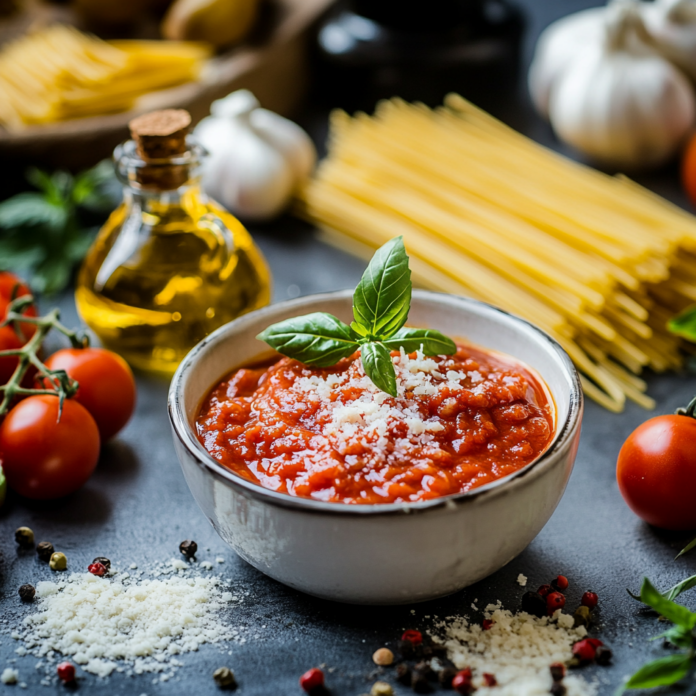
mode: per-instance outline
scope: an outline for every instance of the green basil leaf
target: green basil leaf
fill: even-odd
[[[632,689],[642,689],[670,685],[685,677],[689,671],[691,664],[691,657],[687,654],[676,654],[660,658],[641,667],[625,684],[625,688]]]
[[[678,583],[667,591],[662,593],[665,598],[672,601],[678,597],[682,593],[696,586],[696,574]]]
[[[288,319],[270,326],[257,336],[258,339],[264,341],[281,354],[311,366],[324,367],[335,365],[340,359],[350,356],[359,347],[354,334],[348,326],[332,315],[325,313],[314,313]]]
[[[675,558],[675,560],[681,556],[687,553],[693,549],[696,548],[696,538],[695,538],[684,547]]]
[[[651,607],[660,614],[674,623],[680,626],[686,627],[690,630],[696,626],[696,613],[691,612],[687,608],[675,603],[661,594],[652,584],[647,578],[644,578],[641,590],[641,601]]]
[[[402,237],[396,237],[377,250],[356,289],[353,298],[353,311],[356,323],[364,329],[370,337],[381,340],[391,337],[405,324],[410,309],[411,291],[410,271]]]
[[[384,339],[383,342],[390,350],[399,350],[402,346],[407,353],[414,352],[421,349],[425,355],[450,355],[456,352],[456,346],[453,340],[436,330],[430,329],[418,329],[403,327],[395,335],[388,339]]]
[[[693,644],[693,638],[692,631],[686,627],[674,625],[668,630],[652,639],[650,640],[665,639],[677,647],[684,649],[690,649]]]
[[[692,305],[673,318],[668,323],[668,327],[669,331],[692,342],[696,342],[696,305]]]
[[[25,226],[32,226],[44,224],[52,228],[59,228],[66,223],[66,212],[64,208],[49,202],[41,193],[25,192],[13,196],[0,204],[0,227],[10,229]]]
[[[393,397],[397,396],[396,374],[391,358],[389,349],[381,343],[375,342],[369,342],[361,345],[361,357],[363,368],[366,374],[378,388]]]

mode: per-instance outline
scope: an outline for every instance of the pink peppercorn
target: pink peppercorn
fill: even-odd
[[[60,679],[65,683],[72,683],[75,679],[75,667],[69,662],[62,662],[57,667],[57,674]]]
[[[592,639],[584,639],[575,643],[572,647],[572,651],[574,656],[583,662],[591,662],[595,658],[597,646]]]
[[[552,589],[550,585],[546,584],[541,586],[540,586],[537,591],[538,594],[545,598],[547,597],[550,592],[551,594]]]
[[[489,619],[484,619],[482,622],[482,626],[484,630],[490,630],[495,623],[493,620]]]
[[[497,681],[494,675],[489,673],[483,673],[483,678],[486,686],[488,687],[492,687],[497,686]]]
[[[470,694],[474,689],[472,682],[472,673],[471,669],[467,668],[466,669],[459,671],[454,677],[452,681],[452,687],[458,694]]]
[[[587,591],[582,596],[581,600],[581,604],[587,607],[591,610],[597,606],[598,602],[598,596],[595,592]]]
[[[569,582],[567,578],[562,575],[558,575],[554,582],[557,590],[562,591],[566,590],[569,586]]]
[[[105,575],[107,571],[106,567],[102,563],[96,562],[88,565],[88,571],[92,574],[101,577]]]
[[[405,631],[402,635],[401,640],[407,641],[413,644],[414,646],[421,645],[423,641],[422,633],[419,630],[410,629]]]
[[[547,608],[548,614],[552,615],[556,610],[561,609],[565,606],[566,601],[565,597],[562,593],[558,592],[551,592],[546,598]]]
[[[324,685],[324,674],[319,668],[312,668],[306,672],[300,677],[299,682],[301,687],[305,692],[310,693]]]

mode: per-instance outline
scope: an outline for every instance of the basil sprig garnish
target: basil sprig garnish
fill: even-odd
[[[379,389],[394,397],[397,396],[396,374],[389,352],[402,348],[408,353],[420,350],[426,355],[449,355],[457,351],[454,341],[435,330],[410,328],[404,326],[409,314],[412,288],[409,264],[402,237],[396,237],[376,251],[353,295],[353,322],[349,326],[330,314],[319,312],[293,318],[272,325],[256,337],[267,343],[278,352],[310,366],[329,367],[360,349],[362,366],[366,374]]]

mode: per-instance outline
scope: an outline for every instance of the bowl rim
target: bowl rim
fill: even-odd
[[[209,346],[222,340],[231,332],[244,329],[278,310],[300,308],[310,301],[319,302],[352,297],[352,289],[310,295],[269,305],[244,315],[220,327],[202,340],[183,359],[172,379],[168,395],[168,411],[173,433],[199,467],[243,495],[279,507],[297,510],[307,513],[367,516],[423,513],[434,509],[455,507],[476,502],[484,497],[511,492],[515,485],[531,479],[530,475],[552,465],[558,456],[573,439],[583,414],[583,393],[579,375],[572,360],[556,340],[531,322],[485,302],[457,295],[414,289],[413,298],[435,301],[445,297],[462,305],[482,307],[509,320],[542,339],[558,357],[568,380],[570,390],[567,416],[563,423],[557,424],[556,435],[548,449],[533,461],[517,471],[473,490],[413,503],[392,503],[350,504],[320,501],[277,492],[242,478],[222,465],[210,455],[197,438],[186,416],[183,403],[183,390],[186,377],[194,368],[199,355]]]

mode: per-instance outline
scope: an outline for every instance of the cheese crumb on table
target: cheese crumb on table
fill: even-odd
[[[16,684],[19,678],[19,673],[17,669],[5,668],[0,677],[0,681],[4,684],[9,685]]]
[[[525,587],[527,584],[528,579],[524,574],[520,573],[517,578],[517,582],[520,586]]]

